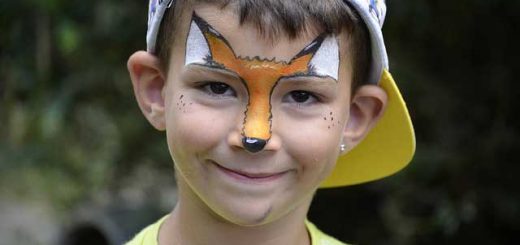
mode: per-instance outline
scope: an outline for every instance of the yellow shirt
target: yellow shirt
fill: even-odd
[[[144,229],[139,233],[130,241],[124,245],[158,245],[158,235],[159,229],[162,224],[167,216],[165,216],[155,223],[149,226]],[[305,224],[311,238],[311,245],[348,245],[324,233],[316,227],[312,222],[306,221]]]

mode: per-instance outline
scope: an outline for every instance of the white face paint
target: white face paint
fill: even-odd
[[[328,76],[338,81],[339,59],[339,51],[338,42],[335,36],[329,36],[322,41],[320,48],[316,52],[311,60],[309,65],[314,68],[314,73],[319,76]]]
[[[191,22],[189,34],[188,34],[186,46],[185,65],[195,63],[207,63],[203,60],[211,55],[208,44],[202,32],[196,22],[192,20]]]

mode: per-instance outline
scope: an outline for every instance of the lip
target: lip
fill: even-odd
[[[237,180],[245,182],[257,182],[255,183],[271,182],[281,178],[289,171],[275,172],[271,173],[255,172],[248,172],[240,170],[233,169],[227,168],[213,161],[209,161],[216,166],[218,170],[219,170],[226,175],[231,177]]]

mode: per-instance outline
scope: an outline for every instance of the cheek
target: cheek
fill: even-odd
[[[222,112],[202,106],[190,100],[188,96],[183,96],[182,101],[174,101],[168,111],[166,119],[168,141],[169,147],[176,159],[183,156],[178,154],[189,154],[196,153],[197,155],[202,154],[212,148],[213,148],[226,137],[229,123],[227,118],[222,116]]]
[[[296,160],[305,174],[313,173],[314,178],[318,178],[320,181],[327,176],[333,168],[337,159],[342,127],[337,121],[341,121],[336,118],[331,117],[330,110],[319,117],[295,121],[296,120],[284,120],[284,122],[280,122],[280,126],[284,128],[281,131],[284,146],[292,158]]]

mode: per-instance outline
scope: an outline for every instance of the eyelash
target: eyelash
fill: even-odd
[[[286,94],[283,99],[284,102],[293,103],[297,105],[299,107],[312,105],[318,102],[320,102],[320,100],[319,96],[311,92],[302,90],[295,90]],[[301,96],[301,95],[305,96],[309,96],[308,97],[305,101],[301,102],[296,101],[295,97],[293,96]],[[311,100],[310,102],[308,101]]]
[[[201,82],[198,88],[209,95],[215,97],[220,97],[218,98],[225,97],[236,97],[236,93],[234,89],[232,87],[225,83],[217,81],[203,81],[205,82]],[[219,93],[215,91],[217,89],[225,89],[224,93]],[[230,92],[232,94],[225,94],[226,92]],[[215,86],[221,86],[219,87],[213,87]]]

